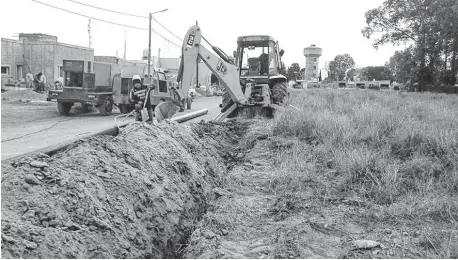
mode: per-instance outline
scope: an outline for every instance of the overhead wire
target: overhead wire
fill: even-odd
[[[125,13],[116,11],[103,8],[87,4],[72,0],[66,0],[68,1],[82,5],[98,9],[114,13],[130,16],[134,17],[143,18],[149,18],[148,16],[144,16],[132,14]]]
[[[73,0],[66,0],[68,1],[79,4],[81,5],[90,7],[105,11],[114,13],[119,14],[135,17],[140,18],[144,18],[148,19],[150,17],[140,15],[132,14],[121,12],[116,11],[103,8],[87,4],[83,3]],[[183,39],[182,39],[171,31],[156,19],[157,18],[152,17],[153,20],[155,21],[163,28],[172,35],[178,39],[178,40],[183,41]]]
[[[168,29],[163,25],[155,18],[153,16],[153,20],[155,21],[162,27],[171,34],[181,41],[183,41],[183,39],[182,39],[176,35]]]
[[[74,14],[80,16],[84,17],[103,22],[116,25],[140,30],[144,30],[148,31],[150,29],[140,27],[122,24],[105,20],[89,16],[75,12],[61,8],[45,3],[35,0],[31,0],[33,1],[59,10]],[[169,42],[179,48],[181,48],[181,46],[173,42],[162,35],[153,29],[150,30],[165,40]]]

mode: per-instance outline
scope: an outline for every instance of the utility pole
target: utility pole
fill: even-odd
[[[92,45],[91,38],[92,38],[91,35],[91,19],[89,19],[88,27],[89,41],[89,48],[91,48],[91,43]]]
[[[126,29],[125,32],[125,37],[124,50],[124,54],[123,59],[126,60]]]
[[[197,56],[196,65],[196,88],[198,87],[199,83],[199,77],[198,79],[199,73],[199,56]],[[196,21],[196,25],[198,25],[198,21]]]
[[[161,68],[162,68],[161,65],[161,55],[160,57],[161,50],[162,49],[158,48],[158,67]]]
[[[150,77],[150,69],[151,53],[151,33],[152,27],[151,29],[152,23],[152,13],[149,13],[149,35],[148,52],[148,68],[147,73],[148,71],[148,77]]]
[[[151,40],[152,22],[152,14],[158,13],[162,13],[168,10],[169,9],[165,9],[152,13],[150,11],[149,16],[149,36],[148,53],[148,76],[150,76],[150,72],[151,54]]]

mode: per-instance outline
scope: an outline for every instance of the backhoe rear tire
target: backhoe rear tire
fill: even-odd
[[[281,106],[286,104],[288,100],[289,96],[288,88],[288,84],[285,82],[278,82],[273,86],[271,90],[272,100],[273,103]]]

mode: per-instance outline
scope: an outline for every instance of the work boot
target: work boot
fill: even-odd
[[[153,123],[153,111],[150,109],[147,110],[148,114],[148,118],[149,117],[147,121],[146,119],[146,122]]]

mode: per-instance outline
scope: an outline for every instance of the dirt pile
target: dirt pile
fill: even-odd
[[[206,211],[208,204],[218,194],[228,166],[236,153],[230,149],[237,143],[244,126],[239,123],[180,125],[170,121],[160,125],[144,126],[139,123],[129,125],[117,136],[101,136],[82,140],[71,147],[50,157],[43,154],[33,158],[26,158],[11,164],[2,164],[2,234],[2,258],[154,258],[177,257],[196,223]]]
[[[25,89],[27,90],[10,90],[3,93],[1,93],[1,96],[2,100],[9,101],[14,101],[25,102],[33,100],[35,101],[36,100],[45,101],[47,97],[47,95],[38,93],[30,89]]]

